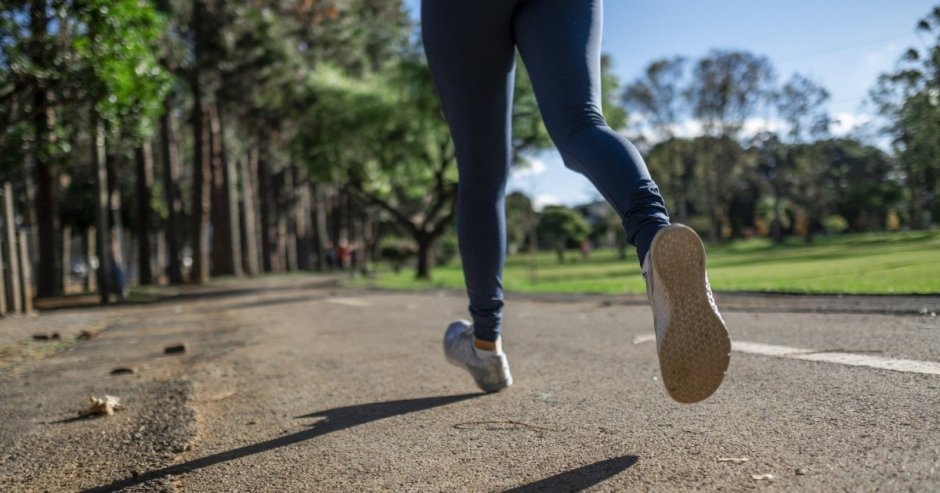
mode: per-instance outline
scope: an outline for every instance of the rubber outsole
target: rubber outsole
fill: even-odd
[[[662,289],[669,306],[669,321],[658,350],[661,371],[664,385],[672,398],[681,403],[694,403],[705,399],[714,393],[720,385],[730,362],[731,342],[724,322],[711,306],[706,293],[706,266],[704,246],[696,233],[686,226],[672,225],[662,230],[656,235],[650,248],[650,260],[657,285],[656,289]]]

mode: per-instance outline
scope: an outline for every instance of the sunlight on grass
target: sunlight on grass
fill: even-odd
[[[940,293],[940,232],[877,233],[818,238],[812,245],[795,238],[780,246],[764,239],[742,240],[722,245],[707,246],[710,278],[714,289],[720,291],[869,294],[916,293]],[[590,260],[582,261],[578,252],[569,252],[566,263],[560,265],[552,252],[542,252],[534,256],[523,254],[510,257],[507,261],[504,277],[506,291],[530,293],[645,293],[645,287],[635,253],[622,260],[611,249],[592,252]],[[393,289],[464,288],[463,277],[459,263],[434,268],[432,281],[415,281],[413,270],[404,270],[397,274],[381,269],[377,278],[370,281],[353,281],[355,285]]]

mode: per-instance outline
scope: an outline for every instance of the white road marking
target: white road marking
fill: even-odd
[[[360,299],[352,298],[331,298],[326,300],[328,302],[342,305],[359,307],[363,307],[370,306],[370,303]]]
[[[744,342],[732,341],[732,350],[747,353],[790,358],[808,361],[815,361],[842,364],[842,365],[866,367],[912,373],[940,375],[940,363],[934,362],[892,358],[862,354],[843,352],[816,351],[808,349]]]
[[[732,350],[744,353],[809,361],[823,362],[904,372],[936,375],[940,375],[940,363],[936,362],[894,358],[835,351],[820,351],[802,348],[740,341],[732,341]],[[633,338],[634,345],[655,340],[655,335],[651,334],[637,335]]]
[[[635,345],[647,342],[655,341],[655,334],[645,334],[643,335],[639,335],[635,336],[633,340],[633,344]]]

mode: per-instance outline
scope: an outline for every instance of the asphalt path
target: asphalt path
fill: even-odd
[[[685,405],[670,401],[659,380],[650,309],[633,298],[511,296],[506,310],[504,343],[516,382],[509,390],[489,395],[478,392],[467,375],[444,361],[440,339],[449,321],[466,316],[465,298],[454,292],[401,293],[343,289],[328,280],[293,278],[194,290],[152,304],[50,312],[36,318],[0,321],[0,413],[0,491],[569,491],[778,490],[795,491],[926,491],[940,489],[940,322],[938,297],[858,299],[718,296],[734,342],[731,366],[720,391],[701,404]],[[107,418],[77,419],[89,393],[121,396],[127,408]],[[64,342],[54,351],[39,351],[45,342],[21,342],[35,332],[55,330]],[[185,343],[186,353],[165,355],[164,346]],[[82,329],[93,333],[93,338],[70,343]],[[135,373],[110,375],[119,366]]]

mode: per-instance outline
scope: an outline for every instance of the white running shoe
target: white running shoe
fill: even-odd
[[[729,365],[731,345],[725,324],[715,303],[706,272],[705,249],[699,237],[692,229],[675,223],[659,231],[654,238],[643,265],[649,299],[653,310],[657,347],[663,382],[670,396],[678,402],[692,403],[704,400],[718,389]]]
[[[473,377],[479,388],[486,392],[496,392],[510,386],[513,382],[506,355],[500,352],[488,357],[482,358],[478,357],[474,349],[473,327],[468,321],[460,320],[449,325],[446,331],[443,343],[445,356],[448,362],[465,370]]]

